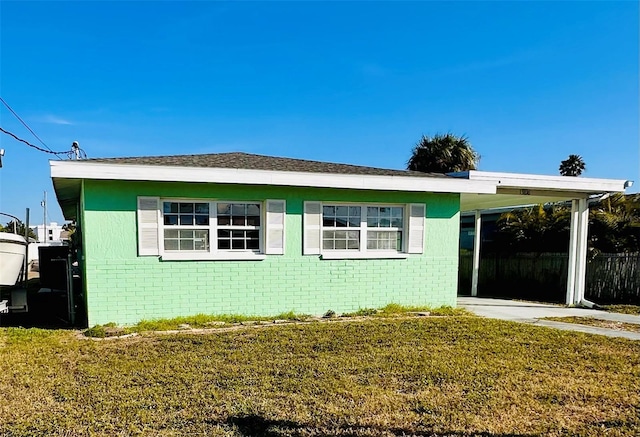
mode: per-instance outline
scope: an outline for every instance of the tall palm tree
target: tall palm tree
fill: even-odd
[[[473,149],[468,139],[464,136],[458,137],[450,133],[446,134],[437,134],[432,137],[423,135],[414,148],[411,157],[407,163],[407,169],[417,171],[443,173],[471,170],[476,170],[480,157]]]
[[[559,167],[559,171],[562,176],[581,176],[582,172],[586,170],[586,166],[581,156],[573,154],[570,154],[568,158],[562,161]]]

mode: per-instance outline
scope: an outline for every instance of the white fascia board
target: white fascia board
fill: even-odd
[[[499,187],[510,187],[522,189],[541,189],[569,191],[588,193],[623,192],[626,188],[631,186],[633,182],[626,180],[589,178],[565,176],[554,176],[531,174],[489,172],[470,170],[470,171],[448,174],[451,176],[472,181],[493,181]]]
[[[355,175],[243,169],[188,167],[95,163],[83,161],[50,161],[52,178],[66,178],[89,179],[182,182],[236,184],[290,186],[351,189],[393,191],[456,193],[473,193],[496,194],[496,182],[451,178],[399,176]]]

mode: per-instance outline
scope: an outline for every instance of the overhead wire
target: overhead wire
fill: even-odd
[[[53,151],[27,124],[11,107],[0,95],[0,100],[4,105],[21,123],[47,150],[57,155],[57,153],[53,152]]]
[[[69,151],[60,152],[56,152],[50,149],[48,150],[35,145],[25,140],[6,130],[1,127],[0,126],[0,131],[14,138],[14,139],[23,143],[30,147],[42,152],[50,154],[59,155],[66,155],[68,156]]]

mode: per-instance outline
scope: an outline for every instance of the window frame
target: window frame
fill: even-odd
[[[159,254],[163,260],[214,260],[218,259],[225,260],[260,260],[266,258],[265,249],[266,201],[245,200],[208,199],[186,198],[160,197],[159,202],[158,233]],[[257,204],[260,209],[260,225],[258,229],[259,249],[218,249],[218,204]],[[209,207],[209,225],[170,225],[165,225],[164,220],[164,202],[185,203],[207,203]],[[209,250],[165,250],[165,229],[187,229],[206,229],[209,233]],[[233,231],[233,225],[224,225],[220,229]],[[247,230],[247,226],[239,226],[240,230]]]
[[[408,220],[407,213],[409,208],[407,204],[399,203],[341,202],[320,202],[320,253],[323,259],[373,258],[408,258]],[[330,227],[324,225],[324,206],[335,206],[360,207],[360,227]],[[369,227],[367,221],[368,207],[383,208],[402,208],[403,214],[401,228],[391,227],[387,228],[379,227]],[[360,232],[359,243],[359,249],[324,249],[324,230],[356,230]],[[368,231],[387,231],[399,230],[402,234],[401,250],[375,249],[367,249]]]

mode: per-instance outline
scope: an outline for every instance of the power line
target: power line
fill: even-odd
[[[20,138],[14,134],[0,127],[0,131],[12,137],[16,140],[21,142],[32,148],[45,153],[57,155],[66,154],[70,153],[70,151],[59,152],[55,152],[50,149],[48,150],[42,148],[38,146],[32,144],[25,140]]]
[[[7,108],[23,125],[47,150],[53,153],[54,153],[52,149],[47,145],[44,142],[26,123],[8,104],[0,95],[0,100]]]

